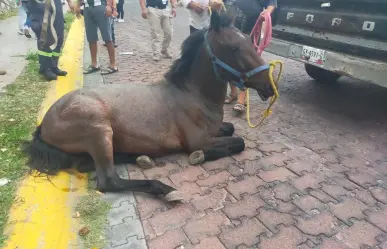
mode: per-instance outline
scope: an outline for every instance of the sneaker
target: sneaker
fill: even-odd
[[[28,28],[25,28],[24,30],[24,34],[27,38],[31,38],[32,37]]]
[[[171,59],[173,57],[171,53],[168,51],[162,51],[161,54],[162,54],[164,58]]]
[[[155,61],[159,61],[160,60],[160,56],[158,55],[153,55],[153,60]]]
[[[120,23],[123,23],[124,21],[124,19],[118,19],[119,24]]]
[[[24,35],[24,33],[23,29],[20,29],[18,32],[19,35]]]

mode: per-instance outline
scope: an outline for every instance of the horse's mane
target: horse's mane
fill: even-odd
[[[185,86],[186,80],[189,74],[191,66],[195,59],[204,41],[204,35],[207,29],[203,30],[197,31],[192,34],[182,43],[181,50],[181,55],[179,59],[175,60],[169,71],[164,75],[168,83],[172,84],[179,88],[183,88]],[[209,29],[215,30],[217,33],[221,28],[230,27],[232,24],[231,18],[226,14],[219,14],[215,11],[213,11],[211,17],[211,24]]]

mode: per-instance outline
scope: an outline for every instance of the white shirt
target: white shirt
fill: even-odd
[[[200,14],[198,14],[194,11],[188,8],[189,12],[189,24],[193,27],[200,30],[204,28],[208,28],[210,24],[210,17],[208,9],[207,9],[209,4],[209,0],[181,0],[182,4],[185,8],[187,8],[189,3],[192,1],[196,2],[200,4],[205,8],[203,12]]]

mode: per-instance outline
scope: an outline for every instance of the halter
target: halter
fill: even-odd
[[[213,67],[217,80],[223,81],[223,82],[227,83],[227,81],[222,79],[219,73],[218,67],[222,68],[228,72],[239,78],[239,81],[233,81],[232,83],[238,87],[239,89],[243,90],[245,89],[244,84],[247,80],[256,74],[265,70],[269,70],[270,68],[270,64],[263,65],[249,71],[245,73],[239,72],[216,57],[212,51],[208,41],[208,32],[207,30],[204,36],[204,42],[207,52],[211,58]]]

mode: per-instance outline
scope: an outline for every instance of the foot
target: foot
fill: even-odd
[[[165,195],[165,200],[169,202],[179,202],[184,200],[183,196],[176,190],[173,191],[169,193],[170,194]]]
[[[245,105],[240,103],[236,103],[233,109],[233,110],[237,112],[242,113],[245,111]]]
[[[99,71],[100,71],[100,67],[96,66],[94,66],[90,65],[90,66],[86,68],[86,70],[82,73],[87,74],[93,73]]]
[[[50,81],[55,80],[57,80],[57,75],[50,69],[48,69],[44,71],[43,74],[46,79],[46,80]]]
[[[189,158],[189,162],[191,165],[195,165],[203,163],[205,160],[204,152],[201,150],[197,150],[199,151],[194,151],[194,152],[190,154]]]
[[[22,29],[18,31],[19,36],[20,35],[24,35],[24,31]]]
[[[149,157],[144,155],[139,157],[136,160],[137,165],[141,168],[146,169],[147,169],[155,167],[155,162]]]
[[[52,72],[58,76],[66,76],[67,74],[67,72],[59,69],[60,68],[55,67],[57,68],[53,68],[52,71]]]
[[[123,23],[124,21],[124,19],[119,19],[118,21],[119,23]]]
[[[225,100],[225,104],[230,104],[236,100],[237,100],[237,95],[229,94],[231,95],[227,95]]]
[[[159,55],[155,55],[154,53],[153,58],[154,61],[159,61],[160,60],[160,56]]]
[[[108,67],[102,71],[101,72],[102,75],[106,75],[111,74],[118,72],[118,68],[116,66],[115,68],[110,66]]]
[[[171,59],[173,57],[171,53],[168,51],[162,51],[161,54],[162,54],[164,58]]]
[[[31,38],[32,37],[28,28],[27,28],[25,29],[24,30],[24,34],[27,38]]]

